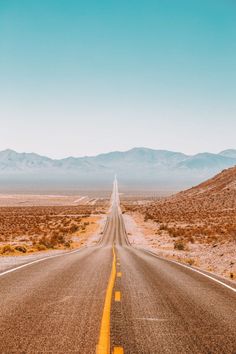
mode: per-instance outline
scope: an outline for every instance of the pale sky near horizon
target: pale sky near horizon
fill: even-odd
[[[0,0],[0,151],[9,148],[19,151],[35,152],[57,158],[72,155],[76,156],[91,155],[114,150],[124,150],[138,146],[179,151],[190,154],[206,151],[217,152],[229,148],[236,148],[236,3],[232,0],[144,0],[99,0],[82,1],[78,0]]]

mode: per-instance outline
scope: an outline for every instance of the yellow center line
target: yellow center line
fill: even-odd
[[[110,316],[111,312],[112,294],[115,282],[116,274],[116,256],[114,246],[114,244],[112,248],[113,253],[113,257],[112,268],[107,288],[102,318],[100,330],[99,340],[98,344],[96,348],[96,354],[110,354]]]
[[[123,354],[124,352],[123,348],[121,347],[114,347],[114,349],[113,354]]]
[[[115,300],[116,302],[120,302],[121,300],[121,292],[120,291],[116,291],[115,294]]]

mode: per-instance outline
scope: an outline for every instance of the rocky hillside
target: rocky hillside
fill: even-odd
[[[236,211],[236,167],[235,167],[224,170],[218,174],[214,177],[204,182],[197,186],[183,192],[181,192],[174,196],[167,201],[170,203],[186,204],[195,202],[200,209],[207,207],[209,209],[223,211],[226,209],[232,209]]]
[[[126,210],[137,211],[144,215],[145,220],[149,219],[155,221],[157,225],[159,233],[168,233],[170,236],[179,238],[184,242],[191,242],[208,243],[236,241],[236,167],[223,171],[211,179],[195,187],[167,198],[142,206],[126,206]]]

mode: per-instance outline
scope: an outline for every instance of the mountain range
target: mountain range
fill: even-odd
[[[236,165],[236,150],[232,149],[226,150],[217,154],[209,153],[201,153],[194,155],[187,155],[183,153],[164,150],[155,150],[147,148],[134,148],[124,152],[116,151],[89,157],[69,157],[61,159],[54,159],[33,153],[21,153],[8,149],[0,152],[0,191],[6,187],[16,189],[17,186],[22,188],[29,186],[36,189],[38,185],[50,188],[88,188],[105,187],[109,188],[115,173],[119,180],[119,185],[124,188],[135,189],[140,188],[144,189],[175,190],[186,188],[203,181],[213,176],[222,170]]]

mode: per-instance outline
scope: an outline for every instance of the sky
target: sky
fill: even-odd
[[[236,6],[235,0],[98,0],[0,0],[0,151],[9,148],[22,152],[35,152],[53,157],[93,155],[114,150],[124,150],[140,146],[178,151],[191,154],[205,151],[216,152],[229,148],[236,148]]]

